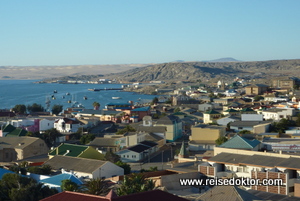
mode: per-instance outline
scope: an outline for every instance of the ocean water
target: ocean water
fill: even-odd
[[[48,108],[51,109],[54,104],[58,104],[63,105],[65,109],[72,106],[80,104],[88,109],[92,109],[94,107],[92,105],[95,101],[100,103],[100,108],[104,108],[106,103],[115,102],[123,102],[134,101],[134,103],[140,103],[149,102],[156,96],[152,95],[148,95],[140,94],[132,92],[116,91],[117,90],[90,91],[87,89],[92,88],[97,88],[101,89],[110,88],[121,88],[122,84],[60,84],[56,83],[46,84],[37,84],[33,83],[37,80],[0,80],[0,109],[9,109],[13,107],[18,104],[30,105],[34,103],[41,104],[46,110],[47,108],[46,101],[49,100],[50,104]],[[119,97],[122,99],[112,99],[112,97]],[[87,100],[84,100],[84,97],[87,97]],[[57,93],[53,93],[56,89]],[[72,103],[68,103],[68,101],[72,101]],[[70,96],[65,94],[70,93]],[[52,98],[53,95],[55,99]]]

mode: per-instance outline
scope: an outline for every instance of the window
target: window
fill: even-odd
[[[9,153],[5,153],[5,157],[8,158],[9,157]]]

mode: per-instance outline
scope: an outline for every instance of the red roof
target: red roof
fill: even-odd
[[[187,199],[182,198],[166,192],[159,190],[153,190],[151,191],[143,192],[124,196],[120,196],[118,197],[112,192],[111,192],[105,197],[93,195],[74,192],[66,191],[62,192],[46,198],[45,198],[40,201],[65,201],[69,200],[74,201],[87,201],[85,200],[92,201],[165,201],[169,200],[176,201],[187,201]]]
[[[64,191],[64,192],[59,193],[49,197],[43,199],[40,201],[87,201],[85,200],[92,201],[110,201],[109,199],[104,197],[93,195],[80,193],[68,191]]]

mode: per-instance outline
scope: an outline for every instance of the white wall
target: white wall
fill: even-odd
[[[54,122],[55,122],[54,120],[42,119],[41,121],[40,119],[39,126],[40,131],[44,131],[49,129],[54,128]]]

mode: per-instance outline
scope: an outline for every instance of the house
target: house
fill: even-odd
[[[208,111],[214,109],[214,105],[213,104],[205,103],[203,104],[199,104],[198,106],[198,110],[201,111]]]
[[[120,150],[120,144],[118,143],[119,139],[120,138],[111,137],[113,138],[103,137],[96,137],[94,140],[87,144],[87,145],[92,147],[97,150],[102,152],[103,154],[107,152],[116,152]]]
[[[9,162],[23,159],[35,156],[43,155],[48,153],[49,149],[43,140],[39,138],[31,137],[9,137],[5,138],[0,138],[0,162]]]
[[[296,180],[299,179],[300,163],[300,158],[287,155],[273,154],[274,155],[269,154],[269,155],[263,153],[250,151],[243,151],[248,154],[239,154],[235,152],[226,152],[220,153],[213,157],[208,159],[205,165],[199,164],[199,172],[210,177],[217,178],[247,178],[262,181],[265,179],[271,180],[272,184],[266,185],[261,185],[261,183],[256,183],[248,186],[244,186],[244,188],[262,191],[284,195],[292,196],[297,193],[299,193],[299,189],[295,188]]]
[[[207,124],[209,123],[213,123],[218,119],[222,117],[222,114],[214,110],[210,110],[203,113],[203,123]]]
[[[113,177],[119,175],[124,175],[124,169],[108,161],[104,161],[100,160],[83,158],[66,156],[56,155],[44,163],[46,165],[50,165],[53,169],[57,171],[61,171],[63,169],[67,171],[72,171],[79,179],[84,178],[96,179],[97,178],[108,178]]]
[[[148,107],[144,107],[136,108],[132,109],[130,114],[133,116],[138,116],[138,121],[140,121],[144,118],[143,117],[151,115],[150,106],[146,106]]]
[[[174,201],[187,201],[187,199],[182,198],[164,191],[158,190],[154,190],[150,191],[147,191],[139,193],[131,194],[123,196],[117,196],[114,192],[110,191],[105,197],[103,196],[99,196],[68,191],[65,191],[54,195],[43,199],[40,201],[62,201],[69,200],[78,201],[82,200],[95,201],[142,201],[140,200],[147,201],[154,201],[152,200],[161,201],[171,200]]]
[[[225,98],[223,99],[213,99],[213,102],[216,103],[223,105],[227,105],[231,103],[232,101],[233,103],[233,99],[229,99]]]
[[[119,115],[123,112],[122,111],[108,110],[98,110],[88,109],[84,109],[76,114],[76,117],[86,119],[90,119],[99,118],[100,121],[109,121],[116,122],[117,120],[117,116],[121,116]]]
[[[256,134],[259,133],[264,133],[268,132],[269,128],[271,124],[271,122],[265,121],[235,121],[230,123],[230,129],[235,130],[233,131],[238,132],[243,130],[247,130],[251,132]]]
[[[238,135],[235,135],[235,136],[231,138],[227,141],[217,147],[225,148],[236,149],[248,150],[257,151],[261,148],[261,142],[255,139],[251,140],[249,140]]]
[[[3,137],[15,137],[26,136],[27,132],[26,130],[19,128],[15,128],[17,127],[10,125],[12,124],[8,124],[2,129],[4,130],[1,130],[0,136]]]
[[[48,186],[50,188],[54,188],[58,190],[58,192],[60,192],[62,191],[61,187],[63,179],[64,180],[70,180],[75,183],[79,186],[80,186],[84,183],[74,175],[71,173],[63,173],[58,175],[57,175],[47,178],[40,180],[39,182],[44,184],[44,186]]]
[[[16,116],[17,115],[13,112],[7,111],[0,111],[0,121],[6,121],[12,119],[14,119]]]
[[[264,200],[236,186],[227,186],[223,185],[221,186],[215,186],[211,189],[202,194],[197,197],[197,200],[205,200],[214,201],[225,200],[232,201],[230,200],[241,201]]]
[[[250,108],[246,107],[244,108],[241,110],[240,109],[241,114],[257,114],[257,112]]]
[[[217,120],[216,121],[217,124],[223,126],[227,126],[228,124],[228,123],[236,121],[240,121],[240,117],[234,116],[226,116],[228,117],[224,117]]]
[[[81,128],[84,126],[79,121],[75,119],[66,118],[62,118],[60,119],[55,121],[54,124],[54,128],[60,132],[63,133],[68,133],[77,132],[79,128]]]
[[[144,160],[148,158],[148,160],[150,156],[158,150],[157,145],[157,143],[149,141],[144,141],[138,144],[127,148],[119,151],[120,152],[115,152],[122,158],[120,159],[124,162],[136,162]]]
[[[191,128],[191,133],[189,145],[189,150],[191,151],[208,150],[212,150],[215,146],[215,140],[216,140],[220,137],[225,136],[226,129],[227,128],[223,126],[209,125],[203,124],[199,124],[194,126]]]
[[[260,113],[262,114],[264,119],[266,120],[271,119],[277,121],[281,120],[283,118],[288,119],[293,116],[295,112],[294,113],[294,108],[288,108],[284,109],[271,109],[263,111]]]
[[[295,153],[299,153],[300,151],[300,139],[286,138],[269,138],[267,137],[262,140],[264,147],[264,148],[270,151],[279,152],[283,153],[284,152],[291,153],[289,152]],[[277,134],[278,136],[278,133],[274,133]]]
[[[44,119],[40,119],[39,122],[39,131],[42,132],[43,132],[52,128],[54,128],[55,119],[54,121],[54,119],[46,118],[42,118]]]
[[[165,137],[167,141],[174,141],[182,136],[182,121],[177,117],[173,115],[169,115],[164,117],[163,117],[158,120],[154,125],[155,126],[165,126],[166,128],[166,133]]]
[[[224,115],[228,115],[233,116],[241,114],[240,113],[240,111],[233,109],[228,109],[224,111],[223,112]]]
[[[90,146],[79,145],[73,144],[62,143],[57,147],[50,151],[49,154],[50,158],[57,155],[74,157],[78,158],[82,158],[95,159],[102,160],[104,159],[104,155],[97,151],[97,150]]]
[[[262,95],[264,92],[268,91],[269,86],[268,85],[260,84],[251,84],[253,85],[249,85],[245,87],[246,95]]]

